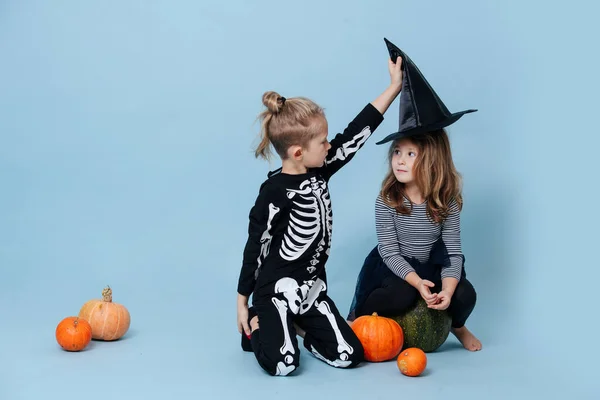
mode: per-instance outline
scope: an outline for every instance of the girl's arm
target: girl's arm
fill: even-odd
[[[396,228],[394,223],[395,211],[385,204],[380,194],[377,198],[375,207],[376,215],[376,229],[378,241],[378,250],[386,266],[396,275],[416,287],[413,283],[417,283],[420,279],[412,267],[401,254],[398,242]]]
[[[449,264],[441,269],[442,286],[442,290],[446,290],[452,295],[461,277],[464,259],[461,246],[461,237],[460,210],[457,203],[454,200],[450,205],[449,214],[442,227],[442,238],[447,249],[449,257]]]
[[[395,211],[385,204],[379,194],[376,203],[376,227],[379,245],[378,248],[383,260],[386,265],[394,274],[403,279],[416,289],[417,289],[423,299],[429,304],[433,304],[437,300],[437,295],[431,293],[430,289],[434,287],[433,283],[427,280],[423,280],[401,254],[397,239],[397,235],[394,221],[395,215]]]
[[[454,293],[459,282],[459,280],[455,278],[451,277],[447,277],[442,279],[442,288],[441,290],[446,292],[448,293],[450,297],[452,297]]]

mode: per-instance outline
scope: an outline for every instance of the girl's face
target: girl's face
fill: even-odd
[[[418,147],[409,139],[402,139],[395,146],[392,157],[391,165],[394,175],[399,182],[406,184],[410,184],[414,182],[414,171],[413,167],[418,154]]]

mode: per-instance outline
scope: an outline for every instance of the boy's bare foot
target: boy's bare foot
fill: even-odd
[[[478,351],[482,349],[482,343],[464,326],[460,328],[452,328],[452,332],[462,344],[464,348],[470,351]]]
[[[252,332],[259,328],[258,320],[258,316],[254,316],[250,321],[250,327]]]

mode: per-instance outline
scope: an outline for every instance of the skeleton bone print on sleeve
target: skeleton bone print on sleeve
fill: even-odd
[[[371,130],[369,126],[365,127],[350,140],[345,142],[338,148],[336,150],[331,158],[327,158],[326,160],[327,166],[337,161],[345,161],[349,157],[358,151],[372,134]]]
[[[371,103],[368,103],[348,125],[344,130],[343,133],[339,133],[330,141],[331,147],[326,158],[324,166],[320,168],[321,174],[327,181],[343,167],[349,163],[372,135],[383,120],[383,116],[377,108]]]
[[[287,189],[287,197],[292,200],[288,228],[284,236],[279,255],[286,261],[294,261],[303,255],[318,238],[320,240],[307,270],[310,274],[316,270],[321,252],[325,251],[328,256],[331,243],[332,221],[331,202],[326,182],[313,176],[301,183],[299,189]]]
[[[263,260],[266,258],[269,252],[272,239],[272,235],[271,233],[273,217],[281,210],[270,202],[269,207],[269,213],[267,222],[267,226],[260,239],[261,246],[259,255],[257,259],[257,268],[255,272],[255,278],[258,277]]]

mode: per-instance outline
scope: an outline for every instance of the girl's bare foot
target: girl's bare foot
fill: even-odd
[[[478,351],[482,349],[482,345],[480,341],[464,326],[460,328],[452,328],[452,332],[466,349],[470,351]]]

